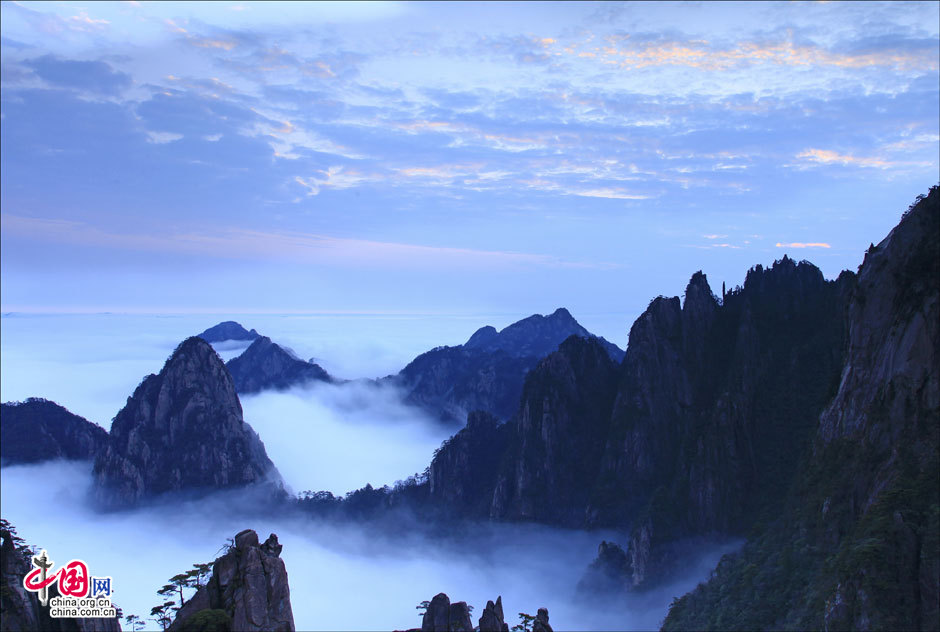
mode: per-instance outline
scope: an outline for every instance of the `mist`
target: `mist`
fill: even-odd
[[[600,539],[617,539],[617,534],[606,532],[589,533],[531,525],[484,524],[467,526],[446,537],[429,537],[416,531],[385,530],[379,525],[355,525],[314,520],[299,516],[256,515],[232,502],[234,492],[219,493],[206,498],[118,513],[97,514],[84,501],[91,483],[90,462],[52,463],[4,468],[0,486],[3,514],[30,544],[47,549],[51,558],[61,563],[73,558],[84,559],[92,574],[113,576],[114,600],[126,614],[145,616],[160,600],[155,592],[174,574],[187,570],[193,563],[215,560],[226,540],[245,528],[255,529],[263,541],[270,532],[279,535],[290,584],[296,629],[369,630],[420,627],[417,604],[441,592],[475,606],[474,621],[479,617],[487,600],[502,595],[507,623],[516,624],[518,612],[534,613],[539,607],[548,607],[554,629],[651,629],[659,625],[672,598],[690,590],[731,546],[716,548],[689,559],[688,576],[662,589],[642,594],[607,609],[577,600],[574,587],[595,554]]]
[[[427,416],[419,409],[403,404],[401,393],[394,387],[367,382],[350,382],[343,384],[316,383],[282,392],[269,391],[241,398],[245,419],[261,437],[269,456],[293,492],[327,490],[339,495],[369,484],[379,487],[421,472],[429,465],[434,451],[454,430]]]

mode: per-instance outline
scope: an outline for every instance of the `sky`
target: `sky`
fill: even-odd
[[[2,86],[0,112],[0,308],[3,312],[532,314],[566,306],[588,328],[624,346],[629,325],[655,295],[681,295],[693,271],[704,270],[716,292],[742,283],[747,268],[787,256],[814,261],[829,278],[860,264],[866,246],[883,238],[914,198],[940,180],[940,2],[638,3],[337,3],[16,2],[0,2]]]

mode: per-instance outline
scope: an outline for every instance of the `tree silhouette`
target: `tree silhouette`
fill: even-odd
[[[530,632],[532,625],[536,618],[535,616],[525,613],[520,612],[518,615],[520,619],[520,624],[513,626],[512,631],[515,632]]]
[[[132,631],[137,632],[143,629],[144,623],[142,619],[138,616],[134,614],[130,614],[125,616],[125,620],[130,627]]]
[[[172,621],[172,618],[169,613],[175,603],[174,601],[165,601],[162,605],[154,606],[151,610],[151,619],[159,624],[165,632]]]

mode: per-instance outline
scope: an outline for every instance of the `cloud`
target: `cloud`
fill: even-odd
[[[911,46],[859,52],[839,52],[811,43],[797,43],[793,41],[739,41],[735,45],[723,48],[703,40],[675,40],[656,38],[652,41],[628,35],[608,35],[603,41],[585,50],[589,41],[561,43],[541,40],[557,53],[595,60],[600,63],[617,67],[638,69],[667,66],[682,66],[701,70],[720,71],[760,64],[770,64],[790,67],[863,69],[876,67],[907,72],[937,71],[938,67],[935,49],[918,41]]]
[[[554,268],[595,268],[610,269],[615,264],[569,261],[548,255],[375,241],[295,232],[274,232],[243,229],[231,229],[212,232],[191,232],[171,234],[117,233],[77,221],[36,218],[5,214],[1,216],[3,230],[9,235],[55,243],[69,243],[89,247],[105,247],[114,249],[196,254],[226,259],[284,260],[318,264],[341,264],[354,267],[391,266],[410,268],[443,267],[498,269],[507,266],[530,266]]]
[[[822,242],[812,242],[804,243],[798,242],[784,243],[778,242],[774,245],[779,248],[795,248],[799,249],[808,248],[817,248],[830,249],[832,245]]]
[[[858,157],[848,154],[841,154],[835,151],[818,149],[809,149],[797,154],[796,158],[803,158],[811,162],[822,164],[839,164],[843,165],[887,169],[897,164],[883,159],[866,157]]]
[[[435,450],[452,432],[420,410],[403,404],[403,394],[391,387],[363,381],[337,385],[319,384],[295,388],[287,392],[268,392],[241,398],[245,418],[262,438],[270,457],[287,483],[297,492],[304,490],[327,490],[340,495],[370,483],[377,488],[422,471],[429,464]]]
[[[64,59],[51,55],[45,55],[23,63],[33,69],[38,76],[54,86],[70,88],[105,94],[116,94],[129,87],[133,82],[129,75],[115,70],[107,63],[100,61],[80,61]]]

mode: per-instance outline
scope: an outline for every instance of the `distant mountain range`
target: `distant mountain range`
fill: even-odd
[[[418,356],[396,375],[383,378],[378,382],[395,385],[404,391],[407,403],[424,409],[443,421],[457,425],[465,425],[468,412],[474,410],[486,411],[502,420],[509,419],[517,406],[526,374],[544,357],[556,350],[563,341],[572,335],[598,340],[613,361],[620,363],[625,353],[614,344],[592,334],[577,322],[564,307],[547,316],[533,315],[497,331],[493,326],[480,327],[463,345],[438,347]],[[304,361],[285,348],[233,321],[226,321],[208,329],[198,336],[211,342],[253,339],[252,343],[242,354],[226,362],[239,394],[251,394],[271,389],[282,390],[317,382],[340,382],[312,360]]]
[[[566,309],[560,308],[548,316],[534,315],[512,324],[500,331],[491,326],[480,327],[463,345],[436,348],[418,356],[396,375],[383,379],[405,390],[407,402],[425,409],[443,420],[460,425],[466,423],[468,411],[479,410],[487,412],[501,420],[506,420],[516,411],[526,376],[544,357],[556,350],[562,342],[571,336],[596,339],[613,361],[620,362],[624,352],[611,343],[590,333],[576,321]]]

